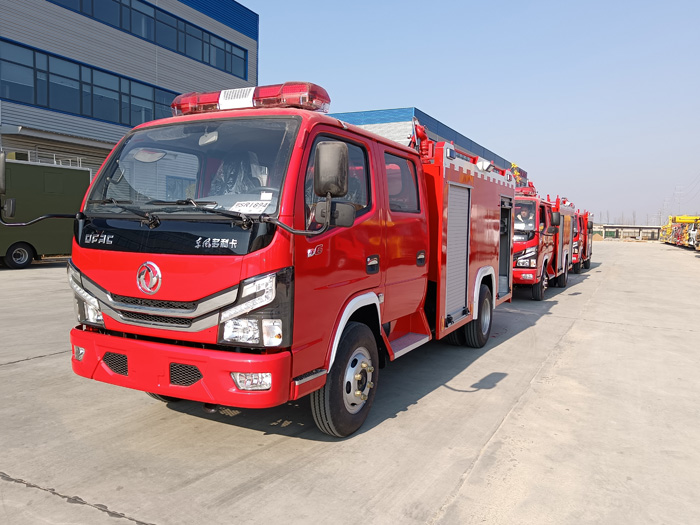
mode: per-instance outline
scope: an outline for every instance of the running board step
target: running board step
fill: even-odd
[[[426,343],[430,340],[430,335],[414,333],[410,333],[390,342],[394,354],[394,358],[397,358]]]

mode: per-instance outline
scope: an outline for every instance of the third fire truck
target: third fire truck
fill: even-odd
[[[575,214],[573,226],[574,230],[573,234],[572,253],[572,268],[575,274],[580,273],[582,267],[586,269],[590,269],[592,250],[592,241],[593,217],[589,212],[577,210]]]

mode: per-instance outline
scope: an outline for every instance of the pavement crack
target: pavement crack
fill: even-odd
[[[0,471],[0,480],[6,482],[22,485],[28,488],[46,492],[52,495],[60,498],[71,504],[76,504],[88,506],[106,514],[110,517],[124,519],[129,521],[138,525],[154,525],[156,524],[141,521],[118,512],[109,509],[106,505],[90,503],[77,496],[70,496],[64,495],[51,488],[46,488],[12,476]]]
[[[36,356],[30,357],[23,359],[18,360],[5,363],[0,363],[0,367],[15,364],[21,363],[37,359],[54,356],[67,353],[70,353],[70,350],[63,350],[58,352]]]

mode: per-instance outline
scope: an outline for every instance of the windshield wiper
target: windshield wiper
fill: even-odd
[[[240,221],[243,229],[249,229],[254,221],[248,216],[240,212],[208,207],[201,205],[219,205],[214,201],[198,201],[188,198],[188,199],[173,201],[172,202],[157,200],[148,201],[146,204],[157,205],[170,205],[175,204],[182,207],[178,208],[164,208],[160,211],[167,213],[181,211],[183,207],[192,208],[201,212],[214,214]]]
[[[113,198],[88,201],[88,204],[110,204],[147,220],[141,222],[143,222],[151,229],[158,227],[161,222],[157,215],[147,212],[145,212],[138,208],[130,206],[126,206],[123,204],[131,204],[131,201],[118,201]]]
[[[190,198],[186,199],[183,199],[171,201],[160,200],[156,199],[148,201],[143,204],[148,205],[177,205],[181,206],[190,205],[196,207],[203,205],[215,205],[219,204],[215,201],[196,201]]]

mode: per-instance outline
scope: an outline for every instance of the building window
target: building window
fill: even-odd
[[[186,21],[173,16],[157,7],[138,0],[83,0],[48,0],[55,3],[101,22],[123,30],[131,34],[160,46],[239,77],[247,80],[247,50],[220,38]]]
[[[177,94],[51,55],[5,41],[0,39],[0,98],[129,126],[134,126],[150,120],[171,116],[170,104]]]

